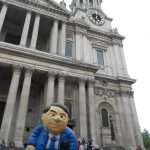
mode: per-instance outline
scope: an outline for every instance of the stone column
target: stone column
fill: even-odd
[[[129,103],[130,103],[128,97],[127,92],[122,90],[121,92],[123,109],[124,117],[124,129],[122,130],[125,130],[126,135],[123,136],[127,137],[124,139],[126,139],[125,144],[126,142],[126,147],[134,148],[136,146],[134,134],[133,129],[133,125],[131,115],[131,107]]]
[[[136,109],[134,101],[133,94],[130,98],[131,108],[133,116],[132,114],[132,116],[134,128],[134,132],[136,141],[136,145],[140,145],[143,150],[145,149],[144,146],[142,137],[139,123]]]
[[[23,138],[25,123],[27,110],[29,97],[30,89],[31,81],[33,70],[32,68],[28,67],[26,67],[25,70],[25,75],[23,85],[20,101],[18,113],[16,124],[16,127],[14,140],[16,144],[16,146],[23,146],[22,143],[23,145],[22,141],[23,143]]]
[[[57,47],[58,41],[57,43],[58,39],[58,20],[54,19],[53,28],[52,26],[50,41],[51,39],[50,44],[50,52],[54,54],[58,53],[57,52]]]
[[[19,81],[21,72],[21,66],[17,65],[14,65],[13,68],[13,73],[11,82],[9,90],[5,109],[2,123],[1,128],[2,133],[1,134],[2,138],[7,142],[9,141],[9,137],[12,120],[14,112],[15,105],[17,92],[18,90]]]
[[[85,79],[83,78],[79,78],[79,114],[80,114],[79,118],[80,122],[79,121],[80,127],[80,136],[81,138],[85,137],[83,138],[87,139],[87,117],[86,104],[85,89]]]
[[[62,22],[62,26],[60,40],[61,40],[60,47],[60,54],[61,56],[65,56],[65,49],[66,35],[66,23],[64,22]]]
[[[118,136],[117,140],[119,145],[123,145],[123,137],[122,139],[123,136],[122,135],[121,122],[119,114],[119,112],[116,112],[115,115],[116,120],[117,132],[117,138]]]
[[[95,107],[95,103],[94,88],[94,83],[95,83],[94,79],[89,79],[88,82],[88,98],[89,102],[88,100],[89,104],[88,102],[89,108],[88,106],[89,110],[89,115],[90,121],[89,119],[90,123],[90,136],[93,141],[93,144],[97,143],[96,142],[96,118],[95,109],[96,111]]]
[[[58,84],[58,102],[64,104],[64,100],[65,86],[65,79],[66,75],[63,73],[59,73]]]
[[[0,15],[0,33],[4,22],[4,18],[5,19],[8,7],[8,4],[6,3],[4,3],[1,10]]]
[[[21,46],[25,46],[26,45],[27,37],[29,29],[30,22],[31,18],[31,11],[29,10],[26,15],[25,21],[22,33],[20,44]]]
[[[54,87],[55,89],[54,84],[56,73],[52,71],[49,71],[48,74],[48,82],[47,87],[46,100],[46,106],[51,105],[49,104],[54,103]]]
[[[30,48],[36,49],[37,40],[39,27],[40,21],[40,15],[41,14],[37,13],[35,19],[33,30],[31,42]]]

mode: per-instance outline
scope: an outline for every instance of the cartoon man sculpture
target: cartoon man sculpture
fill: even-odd
[[[68,112],[69,114],[68,108],[64,105],[57,103],[53,103],[55,104],[52,104],[44,110],[42,116],[41,115],[42,124],[38,125],[32,132],[29,138],[27,148],[26,146],[26,150],[77,150],[77,145],[76,138],[74,133],[71,129],[67,127],[68,119]]]

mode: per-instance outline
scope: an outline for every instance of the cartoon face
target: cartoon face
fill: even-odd
[[[68,121],[68,115],[64,110],[59,107],[55,106],[51,106],[51,107],[48,112],[42,114],[41,120],[42,120],[44,125],[48,131],[55,135],[60,134],[64,129],[67,125]]]

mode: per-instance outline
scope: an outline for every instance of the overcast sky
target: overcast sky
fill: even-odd
[[[112,28],[117,27],[120,34],[126,37],[124,41],[123,40],[124,50],[128,71],[131,78],[137,79],[136,83],[132,86],[134,91],[134,98],[138,115],[141,130],[146,129],[150,132],[150,100],[149,96],[150,88],[149,83],[150,85],[150,66],[149,68],[150,62],[150,14],[150,0],[103,0],[102,7],[103,11],[105,12],[107,16],[113,18],[112,24]],[[72,0],[65,0],[68,6],[70,4]],[[61,0],[55,0],[58,2]]]

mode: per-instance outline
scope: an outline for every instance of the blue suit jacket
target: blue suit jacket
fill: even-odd
[[[32,132],[29,138],[28,145],[33,145],[35,146],[35,150],[44,150],[46,149],[46,145],[48,140],[49,135],[48,137],[49,132],[47,130],[43,125],[44,124],[41,124],[37,126]],[[68,141],[69,143],[69,150],[77,150],[77,145],[76,138],[74,133],[70,128],[66,127],[62,133],[60,134],[59,145],[58,150],[61,150],[60,146],[63,140],[64,141]]]

